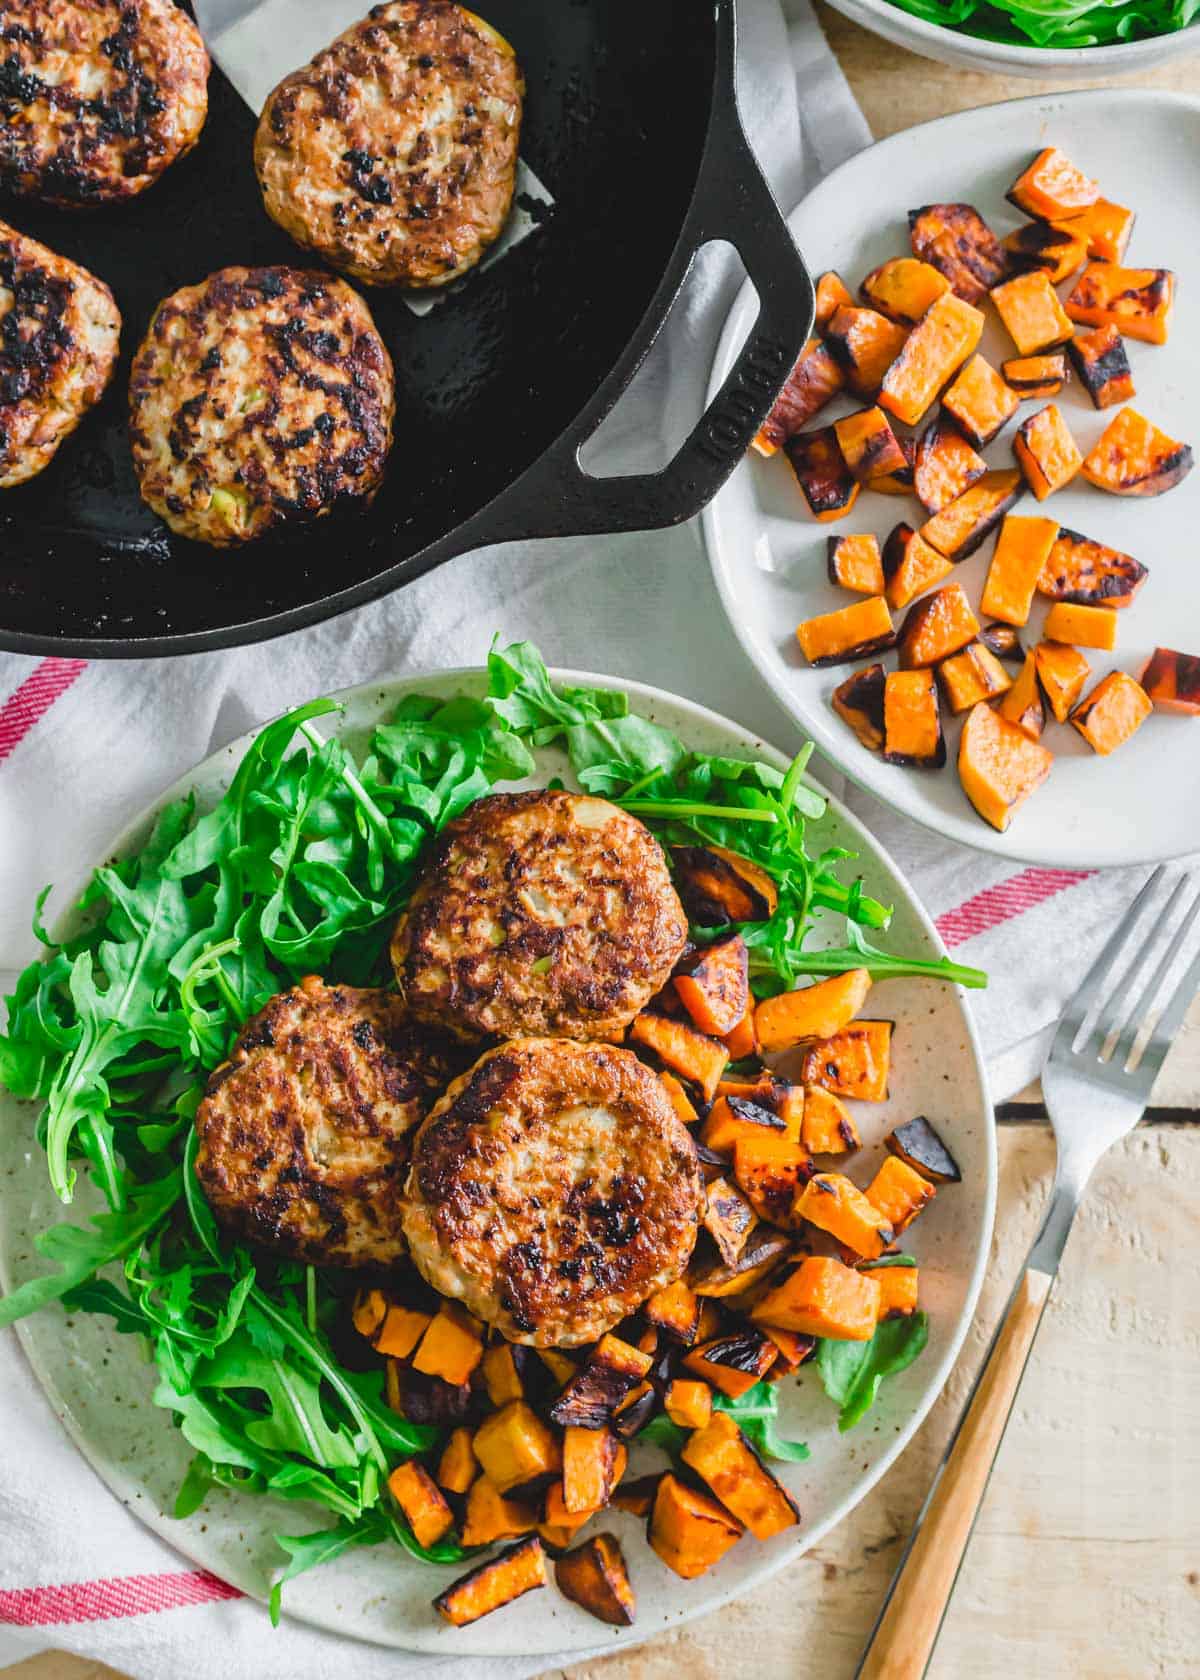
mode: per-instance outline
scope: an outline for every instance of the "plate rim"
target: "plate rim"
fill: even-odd
[[[793,722],[847,780],[900,815],[946,840],[1014,862],[1053,868],[1075,868],[1083,871],[1156,865],[1194,854],[1195,841],[1166,849],[1130,847],[1115,856],[1089,852],[1086,847],[1073,843],[1070,854],[1023,841],[1020,832],[999,832],[982,820],[946,835],[944,812],[922,812],[904,795],[917,785],[911,777],[882,788],[844,760],[842,733],[830,727],[833,715],[811,714],[797,705],[792,689],[759,654],[737,611],[732,580],[720,558],[722,544],[717,534],[718,506],[728,493],[732,475],[701,513],[701,531],[710,572],[727,620],[744,654]],[[1020,96],[950,113],[884,137],[844,161],[807,191],[784,218],[795,238],[795,224],[814,198],[837,185],[840,178],[869,155],[877,158],[888,148],[935,130],[973,127],[990,114],[1032,105],[1102,103],[1107,107],[1127,103],[1173,106],[1200,117],[1200,94],[1136,87],[1069,89]],[[739,343],[752,325],[759,302],[750,280],[744,281],[728,311],[712,358],[706,400],[721,386],[721,370],[729,364],[731,347]]]
[[[986,1059],[969,998],[961,986],[953,987],[978,1080],[986,1166],[982,1220],[962,1310],[927,1384],[924,1396],[884,1451],[819,1525],[799,1541],[751,1567],[739,1581],[675,1612],[668,1628],[650,1630],[632,1644],[616,1635],[603,1643],[560,1648],[574,1660],[627,1650],[720,1609],[758,1587],[798,1560],[852,1513],[910,1443],[946,1385],[974,1321],[994,1231],[998,1183],[996,1123]],[[122,1500],[121,1485],[141,1485],[104,1461],[41,1361],[33,1331],[36,1313],[12,1326],[21,1351],[60,1426],[111,1496],[121,1501],[140,1523],[180,1557],[228,1582],[261,1607],[268,1601],[256,1582],[214,1569],[211,1561],[189,1545],[190,1533],[172,1533],[173,1519],[151,1502]],[[554,682],[622,691],[640,705],[668,704],[700,724],[756,747],[768,761],[785,768],[789,757],[750,729],[692,699],[632,679],[552,665],[548,671]],[[254,737],[274,719],[269,717],[198,760],[133,816],[98,856],[118,856],[165,804],[185,793],[199,773],[223,757],[233,756],[237,763]],[[864,823],[816,778],[805,777],[865,849],[894,877],[924,933],[940,956],[947,950],[929,913],[885,846],[873,836]],[[297,1624],[385,1650],[452,1656],[453,1652],[431,1634],[417,1644],[399,1644],[356,1629],[348,1632],[344,1619],[304,1613],[295,1585],[282,1612]],[[447,685],[486,676],[484,666],[463,666],[376,679],[329,692],[329,698],[346,702],[371,693],[394,695],[431,684]],[[53,928],[69,915],[94,864],[73,879]],[[513,1657],[509,1646],[474,1648],[462,1660]],[[535,1649],[519,1655],[554,1658],[558,1652]],[[0,1282],[10,1285],[0,1249]]]

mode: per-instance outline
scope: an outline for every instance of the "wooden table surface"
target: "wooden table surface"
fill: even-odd
[[[1200,1295],[1196,1257],[1200,1249],[1200,1001],[1162,1074],[1148,1122],[1102,1163],[1078,1219],[929,1674],[935,1680],[1200,1680]],[[776,1680],[850,1680],[911,1525],[1036,1224],[1054,1169],[1052,1137],[1033,1089],[999,1113],[1000,1183],[992,1261],[971,1335],[944,1394],[898,1464],[827,1540],[756,1592],[679,1632],[607,1658],[548,1672],[547,1680]],[[874,37],[818,3],[821,22],[877,139],[943,113],[1058,88],[1058,84],[968,72],[921,59]],[[52,1651],[2,1671],[4,1680],[114,1680],[104,1666]],[[1200,59],[1127,79],[1130,84],[1200,93]]]

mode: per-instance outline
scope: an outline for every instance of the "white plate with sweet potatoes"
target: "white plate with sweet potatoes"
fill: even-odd
[[[866,486],[842,517],[820,523],[811,513],[784,447],[768,460],[751,453],[703,516],[708,553],[726,612],[749,657],[800,725],[855,781],[902,812],[947,837],[1003,855],[1053,866],[1103,867],[1166,859],[1196,850],[1200,828],[1200,715],[1156,708],[1117,749],[1102,757],[1069,721],[1058,722],[1047,705],[1040,743],[1054,756],[1048,775],[998,829],[982,818],[966,795],[957,767],[963,714],[953,714],[943,679],[937,681],[946,757],[941,769],[886,762],[832,708],[834,689],[875,660],[896,671],[896,652],[869,653],[844,663],[812,666],[796,640],[799,623],[867,599],[829,581],[828,538],[873,534],[881,548],[900,521],[919,529],[929,516],[913,494],[881,494]],[[1110,89],[1019,100],[950,116],[889,138],[847,162],[805,198],[789,222],[814,276],[836,270],[860,307],[862,280],[891,258],[911,256],[908,210],[941,203],[973,205],[1001,242],[1030,220],[1005,194],[1042,148],[1057,147],[1112,201],[1137,213],[1122,264],[1173,272],[1175,299],[1166,344],[1122,336],[1136,394],[1101,410],[1094,405],[1070,355],[1062,390],[1024,399],[996,437],[977,451],[991,472],[1018,469],[1013,439],[1019,427],[1052,402],[1085,458],[1117,415],[1131,407],[1178,443],[1200,447],[1200,311],[1194,302],[1195,228],[1200,217],[1200,101],[1181,95]],[[1148,575],[1116,616],[1114,649],[1083,648],[1088,668],[1082,699],[1112,672],[1137,678],[1159,646],[1200,660],[1200,594],[1194,549],[1200,517],[1200,473],[1167,473],[1160,494],[1109,494],[1078,475],[1040,501],[1024,481],[1013,514],[1046,519],[1139,562]],[[984,628],[992,621],[980,606],[999,526],[919,597],[958,584]],[[712,390],[718,388],[754,321],[757,299],[748,285],[731,311],[713,367]],[[986,319],[977,351],[995,368],[1022,355],[986,293],[978,304]],[[842,390],[802,425],[809,433],[873,405],[873,395]],[[1042,643],[1051,599],[1038,592],[1026,623],[1014,629],[1026,651]],[[915,425],[887,415],[898,439],[915,439],[944,412],[937,396]],[[1083,268],[1054,288],[1065,301]],[[912,603],[891,612],[899,632]]]

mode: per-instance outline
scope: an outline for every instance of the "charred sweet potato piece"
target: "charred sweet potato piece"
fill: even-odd
[[[1070,216],[1084,211],[1098,200],[1101,192],[1098,183],[1082,174],[1058,147],[1048,147],[1041,150],[1013,183],[1006,195],[1015,206],[1031,216],[1047,218]]]
[[[925,590],[939,582],[952,571],[954,562],[938,552],[908,524],[902,522],[894,528],[884,544],[882,562],[886,583],[885,597],[890,606],[897,610],[902,609]]]
[[[606,1333],[596,1345],[582,1369],[577,1370],[562,1390],[549,1411],[550,1419],[564,1428],[572,1426],[595,1429],[608,1426],[616,1408],[651,1369],[653,1359],[611,1333]]]
[[[894,644],[895,630],[887,604],[882,596],[872,596],[845,607],[804,621],[797,627],[796,634],[801,650],[812,665],[821,666],[848,662],[886,650]]]
[[[486,1475],[478,1475],[471,1484],[466,1499],[465,1515],[461,1533],[464,1546],[470,1547],[491,1545],[497,1541],[531,1533],[537,1526],[536,1513],[525,1504],[505,1499]]]
[[[885,584],[878,541],[873,534],[858,534],[851,536],[833,537],[827,538],[827,566],[830,582],[863,595],[883,595]]]
[[[648,1534],[650,1545],[664,1563],[683,1579],[696,1579],[719,1561],[744,1533],[742,1524],[710,1496],[685,1484],[668,1472],[658,1481]]]
[[[707,1100],[711,1100],[716,1084],[729,1060],[729,1053],[724,1045],[681,1021],[643,1011],[628,1028],[628,1039],[651,1050],[673,1071],[697,1085]]]
[[[781,1135],[759,1138],[740,1138],[734,1146],[734,1177],[759,1217],[785,1229],[792,1228],[792,1206],[798,1189],[812,1170],[811,1157],[802,1145]]]
[[[1101,197],[1081,213],[1058,219],[1057,223],[1063,230],[1086,239],[1088,257],[1118,264],[1123,261],[1135,219],[1134,212]]]
[[[473,1449],[471,1429],[460,1425],[450,1433],[440,1457],[436,1474],[436,1482],[449,1493],[465,1494],[476,1478],[479,1468]]]
[[[1116,646],[1118,618],[1115,610],[1110,607],[1084,605],[1066,602],[1054,602],[1048,613],[1042,631],[1048,641],[1070,644],[1109,651]]]
[[[456,1627],[465,1626],[535,1589],[546,1586],[545,1555],[539,1538],[533,1534],[499,1556],[470,1570],[434,1599],[434,1606],[447,1622]]]
[[[855,504],[860,488],[842,457],[834,429],[827,427],[816,431],[796,433],[785,442],[784,448],[810,511],[817,522],[829,522],[845,516]]]
[[[891,320],[908,327],[915,326],[938,298],[949,289],[949,281],[938,269],[913,257],[891,259],[873,270],[862,283],[860,290],[864,301]]]
[[[986,222],[972,206],[961,203],[939,203],[908,211],[910,241],[914,255],[938,269],[948,279],[955,294],[968,304],[977,305],[990,289],[1000,282],[1008,271],[1006,255]]]
[[[695,1340],[700,1318],[700,1301],[682,1278],[649,1296],[642,1309],[643,1315],[650,1324],[663,1330],[677,1341],[687,1345]]]
[[[739,1329],[701,1345],[684,1356],[683,1365],[730,1398],[738,1397],[763,1378],[777,1356],[774,1344],[756,1328],[744,1325]]]
[[[795,1209],[797,1215],[833,1236],[863,1258],[877,1259],[892,1242],[895,1234],[890,1223],[849,1179],[840,1173],[816,1174],[808,1180],[797,1199]]]
[[[624,1441],[632,1440],[661,1409],[659,1394],[653,1384],[644,1381],[623,1400],[619,1403],[614,1413],[612,1426],[616,1434]]]
[[[1042,642],[1033,650],[1040,687],[1057,722],[1064,722],[1081,694],[1090,672],[1088,660],[1073,646]]]
[[[903,671],[937,664],[974,640],[981,627],[960,584],[950,583],[918,601],[909,609],[899,639],[900,664]],[[885,689],[885,751],[886,747],[886,693]]]
[[[1005,623],[992,623],[984,626],[980,631],[979,639],[998,659],[1019,665],[1023,662],[1025,655],[1017,629]]]
[[[580,1529],[596,1514],[594,1508],[573,1513],[568,1511],[565,1504],[562,1481],[551,1482],[546,1492],[541,1519],[537,1525],[537,1532],[545,1545],[555,1551],[562,1551],[569,1547]]]
[[[862,484],[880,476],[906,468],[907,461],[886,417],[880,408],[874,406],[859,411],[834,422],[834,429],[843,460],[854,478]]]
[[[539,1477],[555,1473],[561,1468],[562,1458],[559,1440],[523,1399],[512,1401],[487,1417],[475,1432],[473,1448],[485,1474],[502,1495]]]
[[[1068,347],[1073,364],[1095,408],[1101,410],[1130,400],[1136,393],[1128,356],[1123,339],[1115,326],[1110,324],[1073,337]]]
[[[875,1333],[880,1295],[877,1274],[857,1271],[833,1257],[809,1256],[779,1284],[762,1297],[750,1311],[755,1322],[820,1338],[866,1341]]]
[[[559,1388],[564,1387],[576,1375],[578,1368],[577,1362],[560,1349],[538,1348],[534,1350],[538,1359],[545,1367]]]
[[[652,1474],[631,1480],[624,1480],[614,1492],[610,1504],[613,1508],[621,1510],[640,1518],[648,1518],[652,1510],[661,1474]]]
[[[881,751],[883,742],[884,667],[876,663],[850,675],[834,690],[831,701],[834,709],[851,727],[861,743],[870,751]]]
[[[1016,411],[1019,401],[1006,382],[982,355],[974,354],[942,397],[943,406],[969,442],[978,450],[993,440]]]
[[[1040,502],[1071,481],[1083,464],[1083,458],[1056,404],[1050,404],[1026,420],[1019,428],[1014,439],[1014,451],[1028,485]]]
[[[883,756],[887,763],[922,768],[939,768],[945,763],[946,753],[935,677],[931,670],[903,670],[887,674],[885,688],[885,742]]]
[[[685,1125],[691,1125],[698,1117],[698,1113],[690,1098],[684,1085],[675,1075],[663,1070],[659,1070],[659,1078],[667,1092],[676,1114]]]
[[[864,1004],[871,987],[871,977],[866,969],[858,968],[759,1002],[756,1009],[757,1037],[764,1051],[769,1054],[788,1050],[806,1040],[830,1038],[851,1022]]]
[[[763,1324],[764,1331],[778,1349],[778,1358],[766,1380],[774,1382],[782,1375],[789,1374],[815,1354],[817,1345],[816,1337],[803,1335],[774,1325]]]
[[[905,423],[916,425],[978,345],[985,319],[979,311],[950,291],[938,298],[921,322],[914,328],[882,380],[878,404]]]
[[[765,1468],[728,1412],[716,1411],[705,1426],[693,1433],[682,1450],[681,1458],[705,1482],[720,1501],[757,1539],[764,1541],[798,1522],[800,1514],[788,1493]]]
[[[1038,677],[1036,653],[1032,650],[1026,655],[1021,669],[1009,690],[997,703],[997,710],[1001,716],[1018,727],[1033,740],[1040,739],[1045,723],[1045,712]]]
[[[922,526],[920,534],[926,542],[955,562],[963,560],[978,549],[1016,502],[1024,487],[1020,472],[1016,470],[990,470],[951,504]]]
[[[916,440],[908,436],[899,436],[897,440],[905,460],[905,467],[870,480],[868,488],[877,493],[892,495],[905,495],[911,492],[913,484],[916,444]]]
[[[562,1446],[562,1481],[564,1510],[572,1515],[601,1508],[606,1504],[627,1463],[627,1452],[608,1428],[592,1429],[569,1425],[564,1432]]]
[[[855,1020],[837,1034],[815,1044],[806,1054],[802,1066],[802,1080],[805,1086],[821,1086],[837,1095],[865,1101],[882,1101],[886,1099],[890,1062],[891,1022],[884,1020]]]
[[[500,1408],[510,1401],[523,1398],[525,1390],[520,1371],[529,1354],[525,1348],[500,1341],[489,1347],[482,1356],[481,1371],[492,1407]]]
[[[376,1351],[390,1358],[408,1359],[432,1323],[432,1315],[388,1302],[382,1323],[377,1327],[373,1340]]]
[[[784,1122],[786,1137],[799,1142],[802,1128],[805,1098],[803,1086],[783,1083],[779,1087],[775,1103],[776,1111]]]
[[[747,1239],[756,1222],[757,1216],[747,1197],[736,1187],[723,1178],[718,1178],[707,1186],[706,1205],[702,1223],[712,1238],[725,1264],[731,1267],[735,1266]]]
[[[445,1300],[422,1337],[411,1361],[414,1371],[438,1378],[452,1386],[459,1386],[467,1382],[483,1356],[482,1325],[457,1303]]]
[[[716,1300],[743,1295],[767,1278],[793,1250],[792,1238],[782,1231],[762,1225],[757,1227],[749,1237],[735,1265],[730,1266],[720,1259],[710,1263],[694,1262],[689,1271],[689,1282],[706,1305]]]
[[[836,271],[825,271],[818,279],[815,290],[815,325],[818,331],[824,329],[838,309],[843,306],[854,307],[854,298]]]
[[[883,381],[885,373],[902,349],[908,335],[906,329],[888,320],[874,309],[843,306],[837,310],[825,328],[825,338],[831,354],[842,370],[850,389],[861,396],[874,398]]]
[[[676,888],[691,922],[703,927],[716,927],[728,922],[749,922],[769,920],[778,904],[778,888],[771,876],[750,860],[726,848],[712,846],[677,846],[670,848]]]
[[[997,830],[1004,832],[1018,808],[1049,775],[1054,755],[1019,727],[998,714],[986,703],[980,703],[968,714],[960,738],[958,768],[964,792],[979,814]]]
[[[897,1237],[905,1230],[935,1196],[937,1188],[899,1157],[888,1154],[865,1192],[866,1198],[891,1226]]]
[[[1054,351],[1034,356],[1009,359],[1002,364],[1003,379],[1007,386],[1023,400],[1058,395],[1067,379],[1066,357],[1062,351]]]
[[[993,289],[991,296],[1003,323],[1021,355],[1030,356],[1053,348],[1068,341],[1073,329],[1045,272],[1039,269],[1020,274]]]
[[[675,988],[693,1023],[701,1032],[720,1039],[735,1028],[744,1016],[750,1001],[747,948],[739,933],[710,944],[689,974],[675,977]]]
[[[1009,625],[1022,626],[1029,620],[1034,595],[1059,531],[1057,522],[1046,518],[1010,515],[1005,518],[989,568],[981,600],[982,612]]]
[[[923,432],[918,443],[914,469],[914,489],[926,512],[931,515],[940,512],[987,472],[987,465],[953,424],[944,419],[935,419]]]
[[[602,1533],[591,1538],[575,1549],[558,1558],[554,1564],[556,1584],[564,1596],[579,1605],[598,1620],[614,1626],[631,1626],[635,1619],[636,1601],[619,1543],[614,1534]]]
[[[897,1128],[885,1138],[885,1146],[890,1152],[934,1184],[961,1182],[961,1172],[954,1158],[937,1131],[925,1117],[919,1116]]]
[[[1152,703],[1140,685],[1125,672],[1115,671],[1104,677],[1071,714],[1069,721],[1098,755],[1107,756],[1132,737],[1152,711]]]
[[[1088,258],[1087,237],[1067,231],[1065,226],[1036,221],[1020,227],[1002,241],[1008,255],[1011,269],[1020,272],[1036,269],[1042,269],[1054,285],[1076,274]]]
[[[664,1409],[668,1418],[682,1428],[691,1429],[702,1429],[712,1416],[713,1393],[709,1385],[697,1379],[674,1378],[668,1385],[664,1399]]]
[[[1123,336],[1154,344],[1167,343],[1174,300],[1175,276],[1169,269],[1127,268],[1111,262],[1094,262],[1089,264],[1066,300],[1065,313],[1071,321],[1094,327],[1113,324]]]
[[[775,1111],[754,1100],[730,1096],[718,1096],[710,1108],[701,1131],[701,1140],[708,1148],[725,1155],[731,1154],[739,1137],[786,1133],[785,1121]]]
[[[992,652],[980,641],[976,641],[938,666],[938,675],[948,703],[955,714],[965,711],[981,700],[991,700],[1004,693],[1012,686],[1012,678]]]
[[[1130,605],[1148,575],[1147,568],[1131,556],[1106,546],[1066,527],[1061,527],[1038,582],[1038,591],[1052,599],[1120,608]]]
[[[1157,496],[1176,486],[1192,469],[1195,461],[1191,447],[1170,438],[1135,410],[1127,406],[1115,416],[1082,464],[1083,476],[1095,486],[1112,494],[1124,496]]]
[[[821,1086],[815,1084],[806,1090],[801,1140],[806,1150],[812,1154],[832,1155],[855,1151],[861,1147],[861,1139],[849,1110],[838,1096]]]
[[[880,1320],[911,1315],[917,1310],[919,1295],[919,1272],[917,1266],[888,1266],[875,1269],[873,1273],[880,1286],[880,1296],[878,1314]]]
[[[761,456],[770,457],[792,436],[803,428],[845,386],[845,376],[826,345],[816,337],[808,341],[771,410],[753,441],[753,447]]]
[[[1157,646],[1140,674],[1138,681],[1157,710],[1187,715],[1200,715],[1200,657]]]
[[[418,1544],[425,1547],[432,1546],[454,1526],[454,1514],[436,1482],[422,1466],[412,1460],[399,1464],[388,1477],[388,1487],[400,1508]]]

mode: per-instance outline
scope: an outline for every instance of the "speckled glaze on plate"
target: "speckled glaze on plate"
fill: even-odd
[[[903,1449],[942,1387],[970,1322],[986,1260],[993,1219],[996,1167],[992,1116],[978,1041],[961,991],[924,979],[882,982],[871,994],[871,1011],[896,1020],[891,1093],[884,1105],[857,1105],[865,1149],[849,1170],[860,1179],[879,1157],[883,1134],[916,1113],[926,1113],[942,1131],[963,1169],[963,1184],[942,1191],[905,1242],[922,1267],[922,1300],[930,1315],[930,1344],[920,1360],[888,1385],[869,1419],[850,1435],[838,1436],[836,1412],[811,1370],[783,1386],[781,1413],[786,1433],[810,1443],[810,1462],[775,1466],[801,1506],[802,1525],[764,1546],[744,1538],[707,1577],[684,1583],[665,1568],[644,1542],[644,1525],[625,1513],[605,1512],[602,1524],[621,1535],[639,1603],[636,1627],[614,1636],[550,1586],[463,1630],[450,1629],[429,1602],[460,1569],[426,1567],[393,1548],[362,1549],[298,1579],[284,1592],[285,1613],[324,1629],[401,1649],[461,1655],[537,1655],[621,1648],[703,1614],[756,1585],[811,1546],[852,1509]],[[115,1334],[106,1318],[68,1316],[53,1306],[17,1326],[22,1346],[66,1431],[117,1498],[179,1552],[255,1598],[264,1599],[281,1558],[271,1536],[305,1530],[304,1506],[217,1490],[196,1515],[179,1522],[168,1514],[191,1452],[166,1415],[151,1404],[154,1376],[134,1338]],[[0,1283],[6,1291],[44,1268],[32,1249],[32,1236],[65,1215],[48,1189],[43,1156],[31,1143],[36,1109],[0,1093]],[[895,867],[848,812],[833,800],[812,840],[856,850],[868,893],[895,905],[891,947],[931,958],[944,951],[932,925]],[[573,672],[556,672],[571,683],[624,688],[634,708],[669,727],[694,749],[785,763],[778,752],[712,712],[651,688]],[[344,714],[319,721],[355,747],[412,690],[443,696],[484,691],[482,672],[443,673],[344,691]],[[111,849],[118,856],[138,845],[160,805],[192,788],[203,810],[220,798],[252,737],[247,734],[182,778]],[[539,781],[567,772],[565,758],[550,750],[539,755]],[[661,1456],[647,1447],[630,1474],[662,1466]],[[85,1190],[69,1213],[76,1220],[100,1203]],[[309,1527],[323,1520],[314,1507]]]

